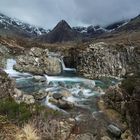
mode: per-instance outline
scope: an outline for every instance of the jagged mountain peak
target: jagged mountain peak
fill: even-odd
[[[9,17],[8,16],[1,13],[0,14],[0,35],[18,36],[23,37],[34,37],[47,33],[48,31],[42,28],[34,26],[35,25],[31,25],[27,23],[25,23],[17,19]]]
[[[71,30],[72,29],[68,23],[64,20],[62,20],[59,22],[58,23],[54,28],[53,30],[59,29],[64,30]]]

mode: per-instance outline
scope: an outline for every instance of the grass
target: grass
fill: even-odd
[[[37,129],[35,128],[34,127],[32,124],[26,124],[21,131],[18,132],[15,138],[15,140],[40,140],[42,139],[38,136],[37,132]]]

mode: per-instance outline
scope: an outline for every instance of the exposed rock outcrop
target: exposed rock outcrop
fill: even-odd
[[[62,70],[62,66],[60,60],[58,58],[49,56],[48,54],[48,50],[46,49],[44,50],[40,48],[31,48],[31,50],[25,55],[19,56],[17,59],[17,64],[13,67],[17,70],[23,72],[23,71],[25,72],[29,72],[35,74],[44,75],[42,74],[53,75],[57,75],[61,74]]]
[[[120,86],[117,86],[111,87],[107,90],[105,95],[104,96],[104,100],[107,107],[110,108],[114,109],[121,113],[123,117],[124,120],[125,118],[129,125],[129,128],[132,130],[134,137],[135,140],[139,140],[140,136],[140,128],[138,124],[140,124],[140,112],[139,108],[140,104],[140,86],[139,88],[140,82],[140,78],[136,76],[131,76],[133,77],[126,77],[128,78],[124,80]]]
[[[11,79],[10,81],[10,79],[6,73],[0,69],[0,99],[2,99],[10,97],[10,95],[13,95],[14,93],[14,83],[13,83]]]
[[[139,70],[140,68],[140,47],[136,46],[126,46],[122,44],[113,44],[115,45],[105,43],[103,42],[98,42],[100,43],[91,44],[87,47],[83,49],[79,49],[74,53],[74,51],[72,52],[76,55],[72,56],[74,57],[75,65],[76,68],[78,73],[86,77],[93,79],[97,77],[104,76],[110,76],[121,77],[128,73],[131,73]]]

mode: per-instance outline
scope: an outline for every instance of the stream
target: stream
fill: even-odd
[[[42,104],[49,107],[50,108],[64,112],[69,113],[73,113],[73,112],[77,115],[84,111],[92,113],[99,112],[101,111],[98,108],[97,102],[99,98],[103,93],[104,95],[103,89],[108,85],[114,84],[117,82],[116,81],[111,79],[104,81],[106,80],[100,81],[102,80],[91,80],[79,77],[76,74],[76,69],[66,68],[64,63],[62,60],[63,71],[64,71],[62,75],[58,76],[52,76],[44,75],[44,78],[46,78],[47,83],[43,83],[35,82],[34,79],[34,75],[33,75],[29,73],[22,73],[17,71],[13,69],[13,67],[16,63],[17,62],[13,59],[7,59],[5,68],[5,72],[12,78],[15,79],[17,88],[25,92],[25,94],[34,94],[38,92],[40,91],[38,90],[45,90],[48,92],[56,93],[60,92],[65,89],[72,95],[65,98],[64,99],[64,100],[74,104],[75,107],[71,110],[67,110],[59,108],[58,106],[54,104],[49,101],[50,97],[48,95],[42,102]]]

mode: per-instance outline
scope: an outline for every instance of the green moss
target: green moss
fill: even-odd
[[[62,116],[62,115],[59,111],[55,111],[46,107],[47,106],[39,105],[41,104],[28,105],[24,103],[19,103],[21,104],[16,103],[13,99],[9,98],[2,100],[0,100],[0,124],[1,122],[5,122],[5,120],[7,120],[11,122],[16,124],[21,125],[31,120],[37,116],[42,116],[42,118],[47,119],[49,118],[47,117],[53,117]],[[1,117],[2,116],[4,117]]]
[[[0,103],[0,115],[2,115],[7,116],[8,120],[20,123],[21,121],[21,123],[27,121],[28,121],[28,120],[31,116],[32,114],[28,105],[24,104],[25,103],[18,104],[14,101],[10,99],[5,99],[7,100],[2,100]]]

